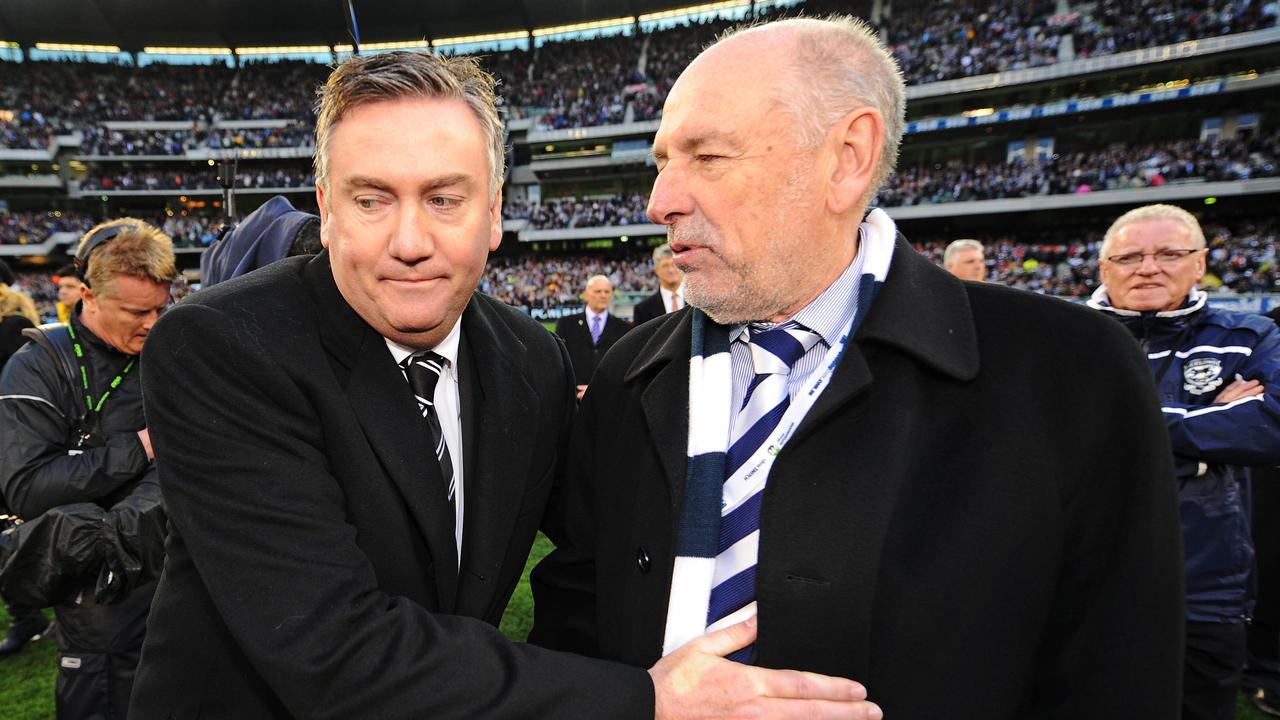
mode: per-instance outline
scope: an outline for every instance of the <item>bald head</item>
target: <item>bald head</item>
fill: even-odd
[[[612,300],[613,287],[611,282],[605,275],[595,275],[588,279],[585,289],[584,298],[588,307],[595,313],[602,313],[606,311]]]
[[[819,295],[851,263],[856,251],[857,230],[867,205],[893,167],[902,128],[904,87],[899,71],[871,29],[857,19],[836,17],[824,20],[800,19],[755,26],[727,35],[696,58],[681,75],[668,95],[652,151],[658,171],[647,212],[653,222],[666,225],[677,267],[684,272],[684,298],[719,323],[785,319]]]
[[[871,26],[852,16],[833,16],[826,19],[798,18],[731,29],[693,62],[722,58],[739,76],[741,67],[753,67],[747,82],[767,84],[778,109],[791,117],[799,145],[808,148],[818,146],[831,126],[848,113],[863,106],[874,110],[883,120],[883,137],[875,175],[866,199],[867,203],[893,172],[905,126],[905,82],[896,63]]]

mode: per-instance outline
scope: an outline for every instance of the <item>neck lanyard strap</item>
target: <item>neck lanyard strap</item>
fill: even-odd
[[[85,364],[85,354],[74,331],[72,324],[68,323],[67,328],[73,343],[73,348],[79,367],[86,406],[89,412],[99,415],[110,393],[119,386],[135,364],[135,360],[131,359],[120,372],[111,381],[107,389],[98,400],[96,405],[93,401],[89,383],[87,366]]]

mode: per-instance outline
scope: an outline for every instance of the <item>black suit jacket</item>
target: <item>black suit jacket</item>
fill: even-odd
[[[763,501],[757,574],[758,664],[846,676],[864,683],[887,717],[903,720],[1066,720],[1070,718],[1177,718],[1183,623],[1182,554],[1170,448],[1146,361],[1120,324],[1063,301],[987,284],[962,283],[918,256],[900,239],[889,275],[829,385],[775,460]],[[556,512],[572,519],[553,554],[535,570],[536,622],[531,641],[645,666],[660,655],[686,467],[691,314],[682,312],[629,333],[599,368],[575,422],[569,490],[556,501]]]
[[[574,403],[567,361],[557,342],[527,317],[483,295],[474,295],[463,314],[460,359],[466,513],[460,572],[450,504],[413,398],[383,339],[350,308],[333,283],[327,252],[313,258],[295,258],[217,286],[179,304],[157,325],[145,348],[146,411],[172,529],[133,696],[131,718],[598,717],[602,706],[619,716],[652,717],[652,685],[643,671],[510,643],[495,628],[519,577],[557,474],[556,459]]]
[[[664,303],[660,290],[635,305],[633,311],[633,325],[638,326],[654,318],[659,317],[667,313],[667,309]]]
[[[578,385],[587,385],[600,360],[605,354],[631,327],[627,322],[607,313],[599,343],[593,345],[589,326],[586,317],[586,312],[561,317],[557,322],[555,332],[565,343]]]

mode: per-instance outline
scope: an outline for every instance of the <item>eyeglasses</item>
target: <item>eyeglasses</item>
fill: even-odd
[[[1140,265],[1146,257],[1151,256],[1159,266],[1175,266],[1183,259],[1193,253],[1202,252],[1204,248],[1196,249],[1165,249],[1147,253],[1137,252],[1108,256],[1106,260],[1120,266],[1131,267]]]

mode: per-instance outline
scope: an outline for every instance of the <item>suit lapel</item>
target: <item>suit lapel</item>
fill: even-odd
[[[492,311],[475,294],[463,314],[462,342],[466,347],[466,361],[461,369],[463,394],[462,406],[466,463],[464,470],[465,511],[462,568],[456,611],[479,616],[486,612],[496,589],[495,579],[502,566],[527,483],[534,439],[527,427],[547,419],[539,418],[540,404],[526,376],[524,365],[527,348],[509,331],[500,332]]]
[[[649,339],[627,371],[624,379],[629,383],[642,375],[653,373],[653,378],[644,389],[640,398],[647,426],[668,482],[674,516],[678,516],[687,469],[689,356],[691,347],[692,314],[686,312],[676,320],[665,321],[665,325]]]
[[[830,415],[854,400],[875,380],[862,349],[875,345],[891,346],[944,373],[960,379],[972,379],[978,372],[978,354],[975,328],[963,284],[917,254],[899,234],[887,279],[826,388],[806,415],[791,442],[798,441],[826,420]]]
[[[308,265],[305,275],[320,307],[322,343],[334,360],[348,371],[345,390],[349,403],[385,473],[398,489],[419,530],[425,538],[435,565],[434,584],[438,591],[439,611],[452,612],[456,588],[457,555],[452,505],[448,502],[438,464],[423,436],[426,429],[411,394],[382,337],[366,324],[344,300],[333,281],[327,254],[323,253]]]

